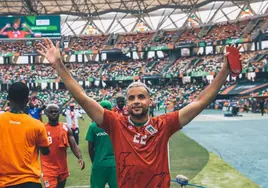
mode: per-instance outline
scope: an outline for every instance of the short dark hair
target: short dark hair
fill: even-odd
[[[116,99],[125,99],[125,97],[124,97],[120,95],[121,96],[117,96]]]
[[[21,82],[17,82],[10,85],[8,92],[8,100],[11,101],[21,104],[27,100],[28,100],[29,94],[29,89],[26,84],[25,84]]]
[[[121,100],[125,100],[125,97],[121,96],[118,96],[116,99],[117,101]]]

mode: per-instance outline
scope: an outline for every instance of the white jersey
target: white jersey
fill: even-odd
[[[66,109],[65,113],[66,117],[66,123],[67,123],[69,128],[71,129],[73,126],[74,124],[76,128],[79,128],[78,118],[81,118],[82,116],[80,112],[78,112],[80,111],[76,109],[72,112],[71,113],[70,109]]]

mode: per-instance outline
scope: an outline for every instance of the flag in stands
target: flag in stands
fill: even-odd
[[[95,26],[91,23],[88,25],[88,28],[87,26],[84,32],[84,35],[91,35],[98,34],[98,31]]]
[[[240,18],[244,18],[253,16],[254,15],[252,10],[247,6],[241,11]]]
[[[193,27],[199,25],[200,19],[194,14],[193,14],[188,18],[188,22],[189,26]]]
[[[148,26],[146,26],[146,24],[142,21],[141,21],[137,24],[136,28],[136,32],[144,32],[149,30]]]

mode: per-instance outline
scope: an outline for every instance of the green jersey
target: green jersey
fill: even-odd
[[[94,145],[95,150],[94,153],[94,157],[93,161],[92,168],[103,167],[115,167],[115,161],[113,147],[109,136],[103,129],[99,128],[95,122],[91,124],[89,128],[86,136],[86,140],[93,143]]]

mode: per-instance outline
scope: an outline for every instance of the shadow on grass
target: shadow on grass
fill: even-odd
[[[169,145],[170,150],[171,178],[175,179],[177,174],[181,174],[189,178],[189,180],[195,177],[207,164],[209,159],[209,155],[208,151],[196,142],[185,135],[183,133],[179,132],[180,133],[175,133],[170,140]]]

